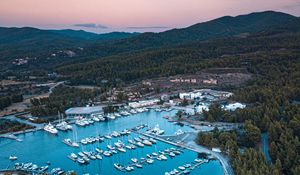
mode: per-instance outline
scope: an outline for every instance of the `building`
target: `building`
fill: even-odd
[[[91,117],[92,114],[103,113],[103,107],[101,106],[89,106],[87,107],[75,107],[67,109],[65,112],[68,118],[69,116],[69,118],[76,117]]]
[[[236,102],[238,103],[234,103],[226,105],[223,107],[224,109],[230,111],[234,111],[239,108],[240,109],[242,109],[246,107],[247,106],[243,104]]]
[[[215,79],[210,79],[206,80],[203,80],[204,85],[205,84],[216,85],[217,84],[217,80]]]
[[[195,107],[196,112],[200,114],[201,114],[205,111],[209,111],[209,104],[206,104],[202,103],[204,104],[199,104],[199,105]]]
[[[158,99],[154,99],[150,100],[146,100],[135,102],[130,102],[128,105],[129,107],[134,108],[138,108],[150,106],[156,105],[159,101],[160,103],[160,100]]]

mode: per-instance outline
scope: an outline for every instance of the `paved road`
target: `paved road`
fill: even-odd
[[[19,118],[14,115],[9,115],[11,116],[6,116],[3,118],[8,119],[12,121],[17,121],[17,122],[32,126],[36,127],[37,129],[43,127],[43,124],[39,124],[33,123],[27,120],[24,120]]]

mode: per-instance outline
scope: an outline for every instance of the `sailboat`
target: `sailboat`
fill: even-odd
[[[56,128],[63,131],[72,130],[72,126],[67,123],[67,122],[63,120],[63,117],[59,111],[58,112],[59,122],[56,126]]]

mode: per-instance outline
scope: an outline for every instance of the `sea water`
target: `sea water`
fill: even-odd
[[[47,161],[51,162],[49,170],[59,167],[66,171],[73,170],[78,174],[83,174],[116,175],[126,174],[141,175],[161,175],[185,164],[193,162],[195,158],[199,157],[198,153],[184,149],[183,153],[173,158],[168,157],[168,161],[159,161],[155,159],[153,164],[144,164],[142,168],[136,168],[131,172],[122,172],[114,168],[113,163],[119,163],[122,165],[126,165],[130,163],[132,158],[140,159],[142,157],[146,158],[146,155],[166,149],[174,146],[159,141],[151,146],[145,146],[143,149],[138,147],[133,150],[126,150],[126,153],[119,153],[109,157],[102,156],[103,160],[90,160],[90,163],[86,165],[80,165],[66,157],[72,153],[77,153],[81,151],[94,151],[97,147],[103,150],[107,150],[107,143],[113,146],[114,142],[120,140],[125,143],[129,140],[139,135],[132,133],[130,135],[111,139],[107,139],[103,142],[86,145],[80,145],[80,148],[69,147],[61,141],[66,138],[73,138],[75,132],[61,132],[56,136],[40,130],[40,131],[17,135],[23,142],[18,142],[13,140],[3,139],[0,140],[0,169],[12,168],[15,162],[31,162],[40,166],[45,166]],[[147,112],[135,114],[129,116],[106,122],[95,122],[94,124],[84,127],[73,125],[73,129],[77,131],[78,142],[83,138],[99,135],[105,135],[115,131],[120,131],[131,128],[141,124],[146,124],[150,127],[154,127],[158,124],[160,128],[165,130],[165,135],[173,135],[179,129],[186,131],[192,131],[193,129],[187,126],[179,126],[169,122],[162,116],[174,116],[177,111],[162,112],[158,112],[151,110]],[[212,175],[224,175],[220,162],[214,159],[208,163],[204,163],[197,168],[191,171],[191,175],[207,174]],[[18,161],[11,162],[8,158],[11,154],[18,157]]]

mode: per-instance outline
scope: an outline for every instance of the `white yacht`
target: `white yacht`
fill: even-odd
[[[52,134],[57,134],[58,132],[58,130],[50,123],[48,124],[44,127],[44,130]]]
[[[11,156],[13,155],[9,156],[9,160],[13,161],[18,159],[17,158],[16,156]]]

